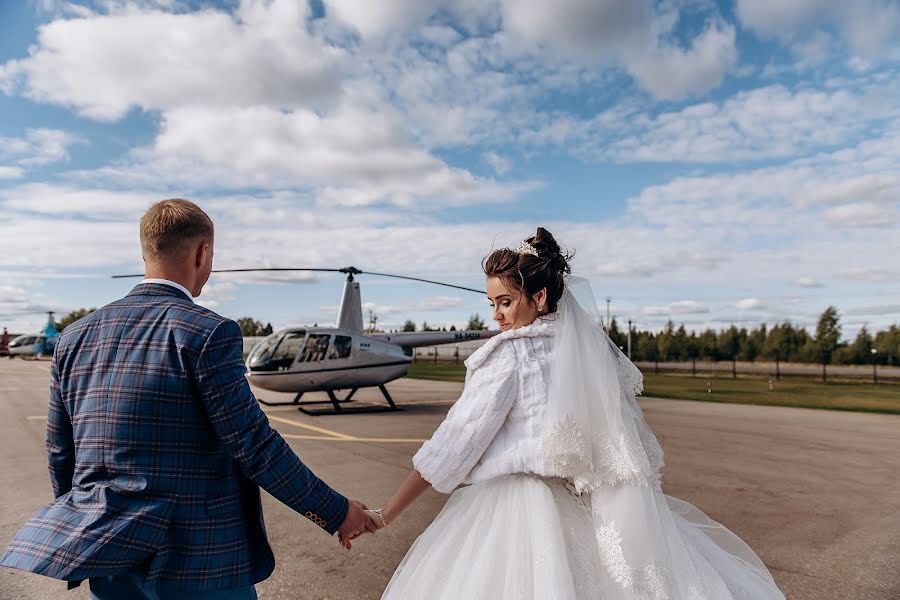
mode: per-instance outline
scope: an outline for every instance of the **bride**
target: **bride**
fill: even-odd
[[[662,451],[634,398],[642,389],[642,375],[608,338],[593,315],[597,308],[586,282],[570,275],[568,259],[550,233],[539,227],[536,234],[515,248],[494,250],[483,262],[489,297],[501,332],[469,357],[464,391],[434,435],[413,457],[414,469],[379,515],[388,525],[428,487],[451,495],[441,513],[413,544],[384,592],[383,599],[458,599],[753,600],[784,599],[764,564],[742,540],[692,505],[661,493]]]

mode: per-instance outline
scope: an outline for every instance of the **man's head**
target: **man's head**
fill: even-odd
[[[146,264],[146,277],[151,278],[165,278],[182,284],[195,296],[199,296],[203,287],[208,280],[212,266],[214,234],[214,226],[208,215],[194,203],[184,199],[166,199],[153,204],[140,220],[140,235],[143,257]]]

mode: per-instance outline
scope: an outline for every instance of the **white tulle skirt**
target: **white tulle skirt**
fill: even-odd
[[[679,573],[668,573],[651,587],[623,586],[607,553],[604,557],[585,497],[575,495],[562,480],[518,474],[504,476],[456,490],[434,522],[421,534],[398,567],[382,598],[396,600],[426,599],[431,600],[527,600],[531,599],[580,600],[614,599],[681,600],[753,600],[784,599],[764,564],[741,539],[688,503],[662,495],[694,569],[691,582],[678,581]]]

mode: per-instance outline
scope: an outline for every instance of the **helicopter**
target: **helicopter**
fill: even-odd
[[[31,356],[39,358],[45,355],[52,354],[59,334],[53,318],[54,311],[47,311],[48,317],[48,322],[44,329],[38,333],[20,335],[10,340],[8,345],[3,353],[9,357],[9,358]]]
[[[355,277],[362,275],[385,277],[422,282],[483,294],[482,290],[408,276],[364,271],[351,266],[342,268],[269,268],[212,270],[213,273],[292,272],[326,272],[341,273],[347,276],[335,327],[289,327],[272,333],[253,347],[246,360],[247,377],[251,384],[263,389],[295,395],[292,401],[282,402],[257,401],[269,406],[292,405],[305,414],[313,416],[370,412],[386,412],[400,410],[384,385],[406,375],[413,360],[413,348],[488,339],[500,331],[472,330],[442,332],[368,333],[364,332],[360,286]],[[388,405],[345,407],[362,388],[378,388]],[[300,401],[304,394],[325,391],[329,400]],[[313,410],[305,407],[331,403],[331,408]],[[119,275],[114,277],[138,277],[142,275]],[[337,393],[347,390],[342,399]]]

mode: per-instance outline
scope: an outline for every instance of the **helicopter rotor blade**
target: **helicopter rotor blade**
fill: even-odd
[[[252,272],[301,272],[305,271],[322,272],[346,272],[346,269],[324,268],[242,268],[240,269],[213,269],[210,273],[229,273]],[[111,277],[115,279],[124,278],[130,278],[145,277],[145,274],[127,274],[123,275],[114,275]]]
[[[346,274],[351,276],[362,274],[393,278],[426,283],[472,292],[480,294],[485,294],[484,290],[481,290],[438,281],[408,276],[366,271],[364,271],[352,266],[341,268],[251,268],[229,269],[215,269],[210,272],[215,273],[239,273],[262,272],[333,272]],[[127,275],[114,275],[113,278],[128,278],[143,277],[143,274],[131,274]]]
[[[373,272],[366,271],[362,271],[362,274],[380,276],[421,282],[448,287],[473,292],[480,294],[485,294],[484,290],[480,290],[472,288],[426,279],[408,276]]]

